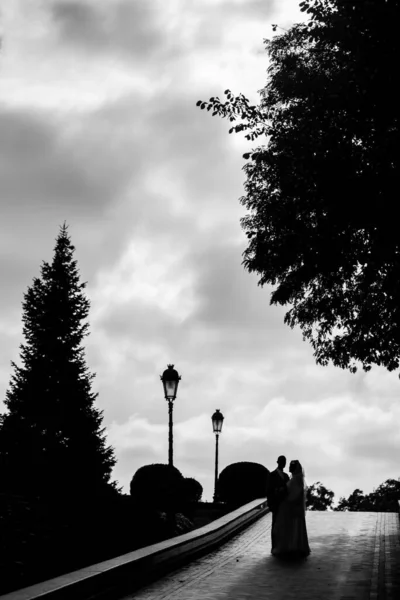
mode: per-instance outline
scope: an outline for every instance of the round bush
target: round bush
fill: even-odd
[[[187,503],[195,503],[200,502],[202,496],[203,490],[202,486],[196,479],[192,478],[184,478],[184,491],[185,499]]]
[[[217,494],[218,500],[234,506],[240,506],[259,498],[265,497],[266,493],[269,471],[266,467],[258,463],[250,462],[238,462],[227,466],[220,474],[217,484]]]
[[[130,491],[133,501],[138,505],[145,509],[172,511],[176,511],[184,500],[184,479],[178,468],[164,464],[153,464],[140,467],[136,472],[133,477],[130,484]]]

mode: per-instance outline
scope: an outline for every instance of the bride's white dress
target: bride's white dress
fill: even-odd
[[[306,556],[310,554],[306,524],[305,513],[306,504],[305,497],[304,481],[302,476],[294,475],[287,484],[288,490],[288,495],[280,504],[278,512],[274,521],[274,529],[273,534],[274,546],[271,550],[272,554],[276,556],[281,555],[291,555]]]

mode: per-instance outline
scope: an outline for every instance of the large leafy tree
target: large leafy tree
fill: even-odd
[[[393,371],[399,367],[400,347],[400,239],[396,217],[397,193],[400,173],[399,152],[399,106],[397,92],[397,60],[400,42],[397,27],[400,17],[400,0],[308,0],[300,3],[302,11],[308,14],[308,20],[265,42],[270,61],[267,84],[261,91],[261,103],[252,106],[243,94],[235,96],[227,89],[225,103],[214,97],[208,102],[199,101],[197,105],[233,122],[230,132],[246,131],[247,140],[262,139],[264,144],[247,153],[245,193],[240,202],[249,210],[241,222],[249,241],[244,256],[244,265],[249,271],[259,273],[259,285],[270,284],[275,286],[270,303],[289,306],[284,321],[291,327],[300,326],[305,340],[310,340],[318,365],[332,364],[355,372],[359,363],[367,372],[374,363]]]
[[[306,505],[308,510],[321,511],[327,510],[332,505],[334,496],[334,492],[325,487],[322,483],[318,481],[307,488],[306,499]]]
[[[76,261],[73,256],[74,249],[64,223],[57,238],[52,264],[44,262],[41,268],[41,278],[35,278],[32,285],[24,295],[23,310],[23,332],[26,342],[19,347],[22,366],[12,363],[14,371],[6,397],[5,404],[8,410],[0,419],[0,457],[3,468],[0,486],[8,491],[43,496],[61,492],[62,497],[71,494],[95,493],[115,489],[115,484],[110,483],[111,472],[115,463],[114,452],[106,443],[102,412],[95,407],[96,394],[91,391],[93,375],[89,373],[85,362],[83,341],[88,332],[89,301],[84,293],[85,283],[81,283]]]

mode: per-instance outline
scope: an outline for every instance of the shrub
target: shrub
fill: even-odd
[[[184,478],[184,491],[185,501],[189,503],[195,503],[200,502],[203,492],[203,488],[201,484],[197,480],[193,478]]]
[[[136,472],[133,477],[130,484],[130,493],[135,504],[143,510],[154,510],[170,512],[176,512],[184,501],[184,478],[178,469],[172,466],[164,464],[152,464],[140,467]]]
[[[227,466],[220,474],[217,484],[217,496],[219,501],[225,502],[235,507],[240,506],[258,498],[265,497],[269,474],[269,470],[264,466],[258,463],[248,462],[238,462]]]

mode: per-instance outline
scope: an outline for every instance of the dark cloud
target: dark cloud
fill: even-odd
[[[13,213],[20,218],[22,214],[43,212],[47,215],[63,206],[81,215],[88,212],[100,212],[120,194],[126,184],[127,164],[115,161],[115,150],[107,142],[106,131],[94,131],[84,127],[75,135],[68,137],[64,135],[69,125],[68,120],[61,123],[42,113],[3,109],[0,113],[0,125],[2,132],[0,143],[0,192],[3,206],[7,206],[8,214]],[[100,133],[104,133],[103,140]]]
[[[0,306],[4,309],[22,303],[22,294],[31,283],[33,277],[39,275],[42,260],[51,259],[55,239],[62,223],[66,220],[71,227],[72,240],[79,245],[78,230],[83,240],[90,241],[92,253],[98,256],[99,246],[95,242],[107,235],[107,228],[115,224],[116,216],[110,211],[117,204],[129,180],[134,177],[135,168],[124,159],[124,147],[118,155],[110,142],[107,132],[83,127],[73,136],[66,136],[65,131],[70,123],[56,121],[51,115],[2,108],[0,112],[0,126],[2,130],[0,141],[0,199],[2,210],[2,219],[0,225],[0,269],[2,278],[8,281],[1,294]],[[113,231],[112,236],[117,246],[123,238],[122,231],[127,228],[126,221],[119,231]],[[105,255],[112,254],[112,245],[106,249],[103,243]],[[96,234],[96,224],[101,222],[101,235]]]
[[[68,1],[53,1],[49,8],[61,41],[76,49],[100,55],[118,55],[123,58],[149,65],[154,59],[158,63],[151,66],[159,69],[167,60],[183,58],[196,49],[213,52],[223,45],[226,36],[240,19],[244,25],[255,20],[266,19],[273,14],[276,8],[276,0],[228,0],[198,6],[194,12],[192,3],[185,0],[175,10],[179,11],[179,23],[168,19],[162,0],[134,0],[119,0],[114,2]],[[187,29],[191,32],[189,36],[185,35]]]
[[[17,212],[20,218],[22,211],[38,210],[38,206],[47,211],[54,206],[68,202],[73,202],[86,204],[88,200],[89,185],[84,170],[76,163],[72,154],[65,151],[57,138],[56,128],[50,124],[48,119],[31,114],[3,110],[0,114],[0,126],[3,132],[0,143],[0,190],[2,201],[9,209]]]
[[[88,3],[75,1],[66,2],[65,1],[53,3],[50,8],[55,22],[59,28],[62,36],[72,43],[86,39],[90,42],[100,46],[105,43],[106,33],[105,20],[101,18],[101,14],[98,9]]]
[[[102,3],[71,1],[54,2],[51,6],[51,13],[62,40],[75,48],[79,47],[84,50],[102,54],[113,53],[125,54],[132,58],[148,61],[160,52],[162,46],[173,46],[173,40],[167,41],[160,19],[161,11],[157,0],[150,2],[146,0],[140,0],[130,1],[122,0],[118,2]]]

